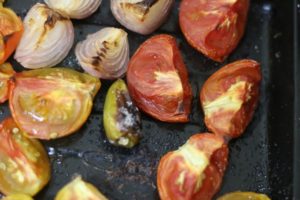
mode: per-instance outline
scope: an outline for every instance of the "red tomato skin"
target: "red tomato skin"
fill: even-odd
[[[205,0],[201,1],[197,0],[183,0],[180,5],[179,20],[180,26],[183,33],[190,45],[211,59],[220,62],[224,61],[227,57],[237,46],[242,37],[243,37],[246,24],[250,1],[248,0],[238,0],[234,1],[222,0]]]
[[[133,100],[139,108],[153,117],[161,121],[168,122],[187,122],[189,121],[188,117],[190,112],[192,93],[188,78],[188,73],[177,45],[175,38],[169,35],[161,34],[150,38],[142,44],[131,59],[128,66],[127,77],[128,88]],[[155,77],[157,72],[161,73],[162,75],[170,73],[175,77],[175,82],[169,80],[169,84],[161,85],[154,83],[156,82]],[[180,81],[182,88],[179,93],[172,94],[173,91],[178,92],[176,84]]]
[[[211,76],[204,84],[202,89],[200,93],[200,100],[203,110],[205,110],[205,103],[214,101],[223,94],[228,91],[231,86],[242,81],[246,82],[250,89],[246,90],[236,91],[241,93],[240,99],[243,103],[238,111],[226,110],[226,105],[221,107],[222,111],[214,112],[212,116],[207,116],[205,113],[205,123],[209,130],[210,130],[216,134],[223,136],[229,139],[239,137],[244,131],[252,119],[253,115],[258,103],[260,82],[262,78],[260,70],[260,64],[253,60],[243,59],[229,64],[220,69]]]
[[[222,180],[225,171],[228,163],[228,148],[223,139],[213,134],[205,133],[203,134],[196,134],[189,139],[187,143],[194,144],[197,148],[205,153],[209,159],[209,165],[205,169],[202,174],[197,174],[185,161],[184,163],[185,158],[182,154],[178,154],[175,152],[170,152],[164,156],[162,158],[159,163],[157,178],[157,184],[161,200],[211,200],[215,193],[219,190]],[[177,183],[178,178],[183,171],[185,172],[184,183],[181,185]],[[203,177],[201,187],[197,189],[197,179]],[[214,142],[221,143],[219,147],[213,145]]]

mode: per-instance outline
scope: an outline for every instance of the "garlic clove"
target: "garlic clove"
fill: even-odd
[[[111,9],[113,14],[117,21],[130,30],[144,35],[149,34],[156,30],[166,19],[172,7],[174,0],[111,0]]]
[[[124,30],[116,28],[108,27],[102,29],[95,33],[87,36],[87,39],[77,44],[75,51],[76,56],[79,63],[85,71],[94,76],[105,79],[116,79],[122,77],[126,73],[127,69],[127,65],[129,61],[129,44],[127,34]]]
[[[74,29],[71,21],[67,18],[54,11],[44,4],[37,3],[30,9],[26,16],[24,20],[24,26],[25,30],[20,43],[16,51],[15,58],[18,62],[22,64],[26,68],[35,69],[37,68],[50,67],[54,66],[62,61],[67,55],[72,47],[74,40]]]
[[[62,14],[71,18],[78,19],[82,19],[87,17],[93,14],[98,9],[101,4],[102,0],[53,0],[44,0],[47,5],[51,8]]]

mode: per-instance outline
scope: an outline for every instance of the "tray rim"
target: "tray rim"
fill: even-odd
[[[300,199],[300,189],[299,191],[300,183],[300,157],[299,159],[300,151],[300,134],[299,136],[300,130],[300,104],[299,106],[300,98],[300,68],[299,63],[300,65],[299,49],[300,45],[299,44],[300,31],[299,30],[300,28],[298,20],[299,20],[300,14],[298,13],[298,9],[299,9],[297,5],[300,5],[300,0],[294,0],[294,87],[295,85],[294,93],[295,97],[294,102],[295,113],[294,114],[294,170],[293,191],[293,199]]]

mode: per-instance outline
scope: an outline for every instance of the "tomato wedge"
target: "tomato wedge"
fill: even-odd
[[[8,196],[7,196],[2,199],[3,200],[33,200],[30,196],[22,194],[13,194]]]
[[[76,178],[61,189],[58,193],[55,198],[55,200],[108,200],[96,187],[91,184],[87,182],[83,181],[81,177],[78,177]]]
[[[87,119],[91,111],[93,103],[93,99],[100,88],[100,80],[87,74],[80,73],[70,69],[62,68],[47,68],[21,72],[23,73],[16,74],[12,87],[10,95],[10,107],[13,117],[20,128],[26,132],[28,137],[43,139],[49,140],[62,137],[70,134],[78,130]]]
[[[217,200],[272,200],[269,197],[263,194],[260,194],[252,192],[233,192],[231,193],[230,193],[218,198]]]
[[[200,94],[200,99],[205,116],[205,125],[213,132],[228,138],[235,138],[240,136],[244,131],[251,120],[258,102],[259,94],[259,87],[261,79],[260,64],[253,60],[240,60],[227,65],[213,74],[204,84]]]
[[[221,62],[235,49],[244,33],[247,17],[249,6],[249,0],[181,0],[179,19],[181,29],[189,44],[202,53],[213,60]]]
[[[11,9],[2,7],[2,2],[0,2],[0,64],[3,64],[15,50],[21,39],[23,32],[23,25],[21,20]]]
[[[5,64],[0,65],[0,103],[1,103],[5,102],[8,98],[10,86],[10,80],[15,73],[15,72],[12,67],[9,63],[5,63]]]
[[[32,196],[39,192],[48,182],[50,178],[50,163],[46,152],[40,142],[34,139],[26,138],[24,132],[22,132],[12,118],[8,118],[0,124],[0,139],[1,143],[0,148],[0,192],[6,195],[15,194],[21,193]]]
[[[167,122],[187,122],[190,111],[192,93],[190,85],[188,81],[188,74],[174,37],[168,35],[162,34],[150,38],[142,44],[131,59],[128,66],[127,77],[128,89],[134,101],[139,108],[150,115],[159,120]]]
[[[228,148],[223,139],[214,134],[205,133],[203,134],[198,134],[194,135],[181,147],[176,151],[170,152],[161,158],[158,168],[157,179],[158,190],[161,200],[211,200],[215,193],[219,190],[228,161]]]

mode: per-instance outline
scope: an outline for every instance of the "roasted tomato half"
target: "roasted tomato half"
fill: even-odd
[[[158,35],[149,39],[142,44],[131,59],[128,67],[127,76],[128,89],[133,99],[139,108],[155,118],[167,122],[187,122],[190,111],[191,99],[192,96],[191,89],[188,79],[188,74],[175,40],[172,36],[166,35]]]
[[[25,135],[13,120],[14,119],[10,118],[3,121],[0,125],[0,139],[1,143],[0,148],[0,192],[6,195],[15,194],[24,194],[28,195],[33,196],[41,190],[48,182],[50,178],[50,163],[47,154],[44,149],[40,142],[34,139],[30,139],[24,136]]]
[[[260,194],[252,192],[233,192],[231,193],[230,193],[218,198],[217,200],[272,200],[269,197],[263,194]]]
[[[86,182],[81,179],[81,177],[77,177],[72,181],[61,189],[58,193],[55,198],[55,200],[108,200],[96,187],[91,184]]]
[[[140,113],[138,109],[132,101],[129,95],[127,87],[125,82],[121,78],[120,80],[115,81],[109,89],[105,101],[103,115],[103,121],[106,135],[110,143],[117,146],[121,146],[127,148],[131,148],[136,145],[139,141],[141,137],[141,120]]]
[[[0,64],[3,64],[14,51],[19,43],[23,33],[23,25],[21,20],[11,9],[2,7],[2,4],[4,0],[0,2]]]
[[[221,62],[235,49],[243,35],[247,18],[247,15],[249,7],[249,0],[182,0],[180,7],[179,20],[182,31],[190,45],[211,59]]]
[[[30,196],[23,194],[11,194],[13,195],[9,195],[5,197],[2,199],[0,200],[33,200]]]
[[[200,94],[200,99],[205,116],[205,125],[213,132],[228,138],[235,138],[240,136],[244,131],[251,120],[258,102],[259,94],[259,88],[261,79],[260,64],[253,60],[240,60],[227,65],[216,72],[205,82]]]
[[[5,64],[0,65],[0,103],[1,103],[5,102],[8,98],[10,86],[10,81],[11,77],[15,74],[15,72],[12,67],[9,63],[5,63]]]
[[[26,132],[28,137],[43,139],[53,139],[62,137],[70,134],[78,130],[87,119],[91,111],[93,103],[93,99],[100,87],[100,80],[87,74],[80,73],[70,69],[62,68],[49,68],[47,69],[40,69],[21,72],[23,73],[16,74],[10,94],[10,107],[13,117],[20,128]]]
[[[158,166],[157,181],[159,194],[162,200],[211,200],[215,193],[219,190],[228,161],[228,148],[223,139],[214,134],[205,133],[203,134],[197,134],[193,136],[181,147],[176,151],[171,152],[162,157]]]

